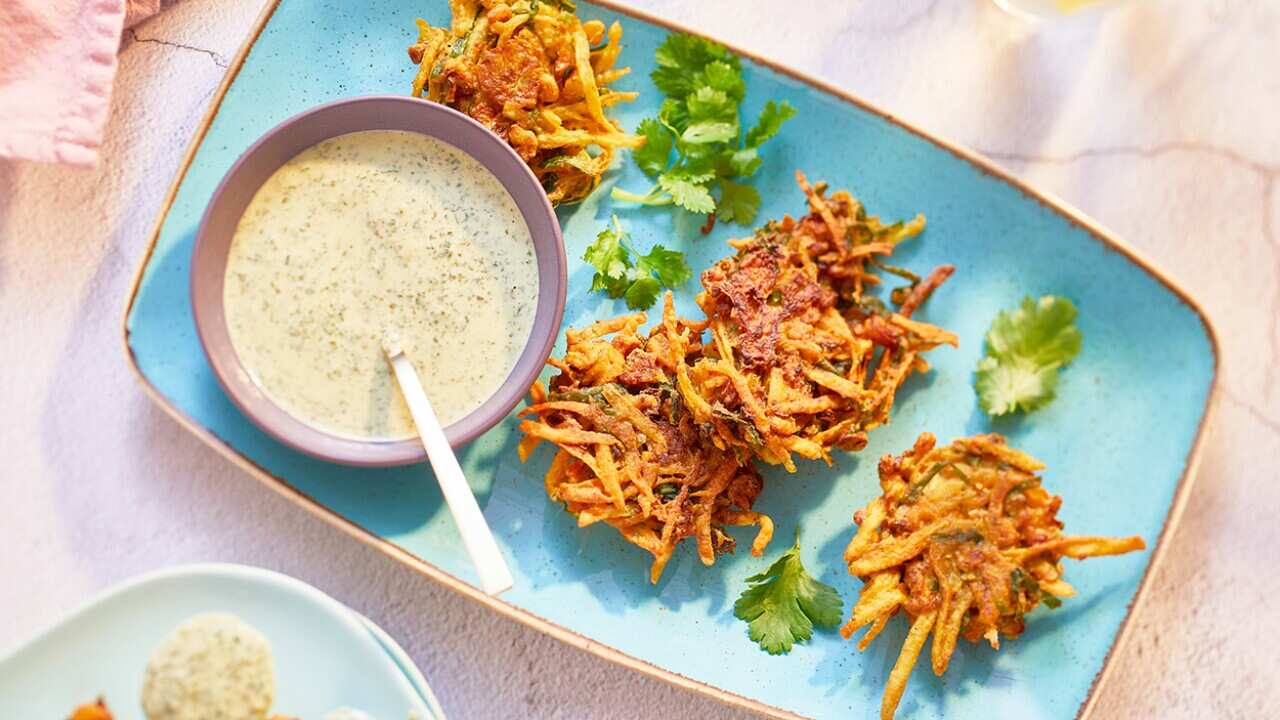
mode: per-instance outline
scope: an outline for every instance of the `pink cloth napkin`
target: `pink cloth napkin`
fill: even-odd
[[[90,166],[96,164],[109,108],[111,88],[117,65],[117,54],[123,29],[159,11],[161,0],[0,0],[0,156]]]

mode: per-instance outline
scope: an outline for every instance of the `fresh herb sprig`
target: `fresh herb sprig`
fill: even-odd
[[[739,58],[725,48],[706,39],[684,34],[671,34],[656,52],[657,67],[650,76],[666,97],[656,118],[647,118],[638,125],[636,132],[645,138],[645,145],[631,153],[638,166],[656,182],[648,192],[638,194],[617,188],[612,191],[613,198],[648,205],[674,204],[696,214],[715,214],[717,219],[749,226],[754,221],[762,199],[755,188],[740,181],[752,177],[761,166],[760,145],[778,133],[783,123],[795,115],[795,109],[787,103],[768,102],[754,125],[744,133],[739,121],[739,109],[746,92]]]
[[[692,277],[692,272],[685,260],[685,255],[657,244],[646,254],[640,254],[630,242],[629,234],[624,231],[617,217],[612,216],[612,227],[605,227],[584,253],[583,260],[593,266],[596,271],[592,280],[591,291],[603,291],[611,298],[624,298],[629,308],[636,310],[646,310],[654,304],[662,288],[673,289],[686,282]]]
[[[734,615],[748,624],[748,636],[770,655],[787,654],[792,648],[794,643],[807,641],[812,635],[814,626],[833,627],[839,623],[842,615],[843,602],[834,588],[813,578],[804,568],[800,555],[799,533],[795,544],[762,573],[747,578],[748,587],[734,604]]]
[[[1044,296],[1037,300],[1030,297],[1025,297],[1018,308],[998,313],[986,337],[986,355],[978,364],[974,383],[980,406],[992,417],[1019,411],[1032,411],[1046,404],[1054,398],[1060,368],[1070,363],[1081,350],[1083,337],[1074,322],[1077,312],[1075,306],[1064,297]]]

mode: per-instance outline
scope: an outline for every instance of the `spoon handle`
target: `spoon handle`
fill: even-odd
[[[482,589],[489,595],[496,595],[510,588],[513,583],[512,575],[470,488],[436,415],[432,409],[415,370],[405,354],[399,352],[389,355],[389,359],[435,474],[468,554],[479,576]]]

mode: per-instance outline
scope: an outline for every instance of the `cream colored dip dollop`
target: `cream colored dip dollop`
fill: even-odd
[[[223,613],[209,613],[194,616],[180,624],[153,652],[146,668],[142,694],[142,704],[148,720],[254,720],[265,718],[273,702],[275,687],[271,646],[264,636],[234,615]]]
[[[532,237],[515,203],[494,175],[471,156],[439,140],[412,132],[370,131],[334,137],[306,150],[281,167],[258,191],[241,218],[230,248],[224,284],[224,306],[230,338],[243,366],[269,398],[300,420],[333,434],[361,438],[404,438],[413,435],[413,423],[382,353],[381,338],[391,330],[416,367],[440,422],[448,424],[480,406],[506,379],[529,337],[538,293],[538,276]]]

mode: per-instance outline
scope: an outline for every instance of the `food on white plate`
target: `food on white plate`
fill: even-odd
[[[265,637],[238,617],[227,613],[206,613],[190,617],[169,634],[153,652],[146,667],[141,699],[148,720],[208,720],[215,718],[254,720],[266,718],[274,700],[275,682],[271,645]]]
[[[146,668],[141,702],[148,720],[301,720],[294,715],[268,714],[274,699],[273,657],[269,641],[255,629],[234,615],[226,613],[207,613],[190,617],[169,634],[153,652]],[[102,697],[95,701],[77,706],[66,720],[115,720]],[[376,720],[361,710],[341,707],[326,714],[324,720]],[[419,720],[418,714],[410,709],[407,720]]]
[[[799,172],[796,178],[807,200],[805,216],[768,221],[751,236],[729,242],[735,252],[701,273],[700,319],[678,318],[668,292],[661,320],[642,333],[649,317],[642,313],[599,321],[582,330],[567,329],[564,355],[547,362],[560,371],[546,386],[534,385],[531,405],[522,411],[520,458],[524,461],[542,440],[558,447],[543,481],[550,500],[562,503],[582,528],[602,521],[654,556],[649,579],[656,583],[681,540],[693,538],[704,566],[737,547],[728,527],[752,525],[758,528],[749,552],[760,557],[773,535],[773,519],[754,503],[764,487],[755,460],[796,470],[794,456],[832,462],[831,450],[860,451],[867,445],[868,432],[888,422],[898,391],[911,376],[929,370],[924,355],[939,345],[958,343],[951,332],[910,317],[955,269],[944,264],[923,277],[887,263],[897,246],[924,231],[923,215],[907,222],[884,223],[844,190],[827,194],[827,184],[811,185]],[[639,278],[618,254],[623,240],[617,231],[601,234],[590,253],[597,285],[649,282],[655,296],[659,280]],[[888,304],[871,291],[888,283],[890,274],[908,281],[887,293]]]
[[[380,348],[384,332],[393,328],[424,383],[433,408],[445,426],[476,409],[496,391],[510,373],[531,332],[539,285],[534,246],[529,228],[511,196],[494,174],[465,152],[436,139],[416,133],[378,130],[353,133],[324,140],[288,161],[258,190],[238,224],[229,252],[225,274],[224,305],[230,340],[243,366],[267,396],[297,419],[334,435],[359,438],[404,439],[415,434],[412,419]]]

